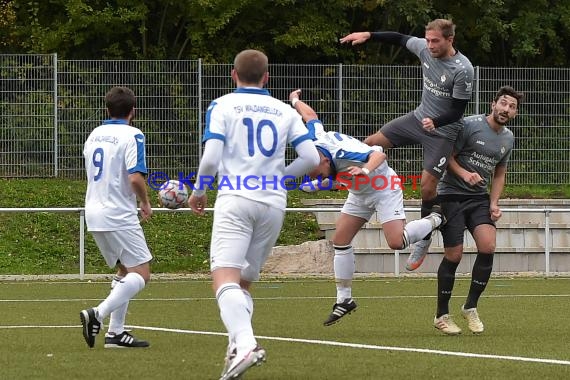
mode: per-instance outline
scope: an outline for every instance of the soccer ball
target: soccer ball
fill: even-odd
[[[158,196],[160,204],[164,207],[171,209],[177,209],[184,206],[188,199],[189,194],[186,186],[182,183],[176,180],[171,180],[166,183],[163,186],[159,191]]]

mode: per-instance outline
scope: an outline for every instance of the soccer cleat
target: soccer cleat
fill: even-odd
[[[89,347],[93,349],[95,342],[95,337],[100,331],[102,327],[102,323],[97,320],[95,312],[95,309],[91,308],[90,309],[82,310],[80,313],[80,317],[83,329],[83,335],[86,342]]]
[[[445,314],[437,318],[436,316],[434,319],[434,327],[439,330],[448,335],[456,335],[460,334],[462,330],[457,326],[449,314]]]
[[[432,231],[437,229],[441,227],[445,222],[445,220],[444,216],[440,213],[435,211],[431,213],[425,218],[431,222],[432,226]]]
[[[323,323],[326,327],[334,324],[338,322],[341,318],[350,313],[354,311],[357,307],[357,305],[352,298],[348,299],[344,299],[343,302],[334,304],[331,314],[328,316],[327,320]]]
[[[239,379],[247,370],[253,366],[258,366],[266,361],[266,351],[259,346],[247,351],[244,355],[237,353],[231,361],[226,371],[221,376],[220,380]]]
[[[136,348],[149,347],[149,342],[137,339],[128,332],[124,330],[121,334],[117,334],[109,333],[105,335],[105,348]]]
[[[427,240],[421,240],[415,243],[409,256],[406,262],[406,268],[409,272],[415,270],[420,267],[424,260],[428,252],[432,240],[431,238]]]
[[[478,315],[477,309],[475,308],[465,309],[463,304],[461,310],[462,315],[464,319],[466,319],[468,323],[468,327],[471,332],[475,334],[481,334],[484,330],[484,326]]]
[[[221,375],[222,377],[227,372],[232,362],[236,356],[237,354],[237,349],[234,344],[229,344],[227,348],[226,355],[224,361],[224,366]]]

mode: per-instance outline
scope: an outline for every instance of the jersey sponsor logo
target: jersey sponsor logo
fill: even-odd
[[[451,97],[451,93],[450,89],[445,88],[444,83],[440,84],[435,81],[432,81],[431,79],[424,75],[423,78],[423,83],[424,89],[425,89],[434,95],[438,97]],[[442,78],[444,77],[446,76],[442,76]]]
[[[433,169],[435,171],[438,173],[442,173],[442,169],[438,168],[440,167],[434,166]]]
[[[466,91],[472,91],[472,82],[466,82]]]
[[[425,62],[423,62],[423,65],[428,69],[431,67]]]
[[[484,147],[485,143],[485,142],[481,140],[478,140],[477,139],[476,144],[483,145]]]
[[[503,154],[504,154],[506,150],[506,149],[504,146],[500,148],[502,149],[500,150],[502,155]]]
[[[136,138],[137,142],[142,143],[144,143],[144,139],[142,138],[137,138],[139,137]]]
[[[445,75],[442,75],[440,78],[440,79],[443,84],[446,80],[447,79]]]
[[[339,150],[336,155],[337,158],[343,158],[345,156],[345,152],[343,150]]]

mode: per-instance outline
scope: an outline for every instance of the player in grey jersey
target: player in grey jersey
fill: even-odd
[[[495,222],[502,216],[498,202],[504,186],[508,161],[514,144],[513,133],[504,126],[516,116],[523,95],[507,85],[499,89],[491,106],[492,112],[488,115],[476,115],[465,118],[464,127],[458,137],[447,169],[437,188],[439,200],[447,222],[441,229],[444,246],[444,256],[438,270],[438,280],[437,309],[433,326],[448,335],[458,335],[461,331],[449,315],[449,305],[457,267],[462,258],[463,248],[464,230],[468,229],[474,239],[478,252],[473,266],[471,283],[467,298],[461,309],[461,314],[467,321],[469,330],[475,333],[483,333],[484,327],[477,313],[477,303],[489,280],[492,271],[493,259],[496,243],[496,231]]]
[[[474,71],[470,61],[453,46],[455,26],[450,20],[437,19],[427,24],[425,31],[425,38],[419,38],[394,32],[358,32],[350,34],[340,39],[341,43],[361,44],[370,39],[376,41],[404,46],[420,58],[423,78],[422,100],[414,111],[388,122],[376,133],[368,137],[364,142],[369,145],[379,145],[386,149],[393,147],[421,144],[423,148],[424,159],[421,183],[421,194],[422,200],[421,217],[429,215],[436,200],[436,187],[448,164],[448,160],[453,148],[453,144],[462,126],[462,118],[467,104],[471,97]],[[418,259],[425,256],[431,243],[431,234],[415,245],[406,266],[407,270],[415,270],[421,263]]]

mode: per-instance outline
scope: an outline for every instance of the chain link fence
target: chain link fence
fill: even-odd
[[[175,175],[179,172],[187,173],[196,169],[202,152],[203,115],[211,100],[234,90],[234,85],[230,79],[231,64],[206,64],[199,60],[187,61],[95,61],[58,60],[56,55],[0,55],[0,177],[41,177],[84,178],[82,151],[83,143],[90,131],[106,118],[104,95],[112,86],[121,85],[131,87],[137,96],[136,124],[147,136],[147,159],[149,168]],[[421,70],[419,66],[344,65],[299,65],[271,64],[268,88],[275,97],[286,101],[290,90],[303,88],[302,97],[315,109],[327,127],[362,139],[378,130],[386,122],[415,108],[421,99]],[[510,85],[526,94],[518,116],[509,127],[515,135],[516,142],[509,169],[508,182],[512,184],[565,184],[570,182],[570,69],[546,68],[494,68],[476,67],[474,93],[466,114],[486,113],[497,89],[502,85]],[[389,153],[390,164],[403,176],[421,173],[422,152],[419,146],[392,149]]]

